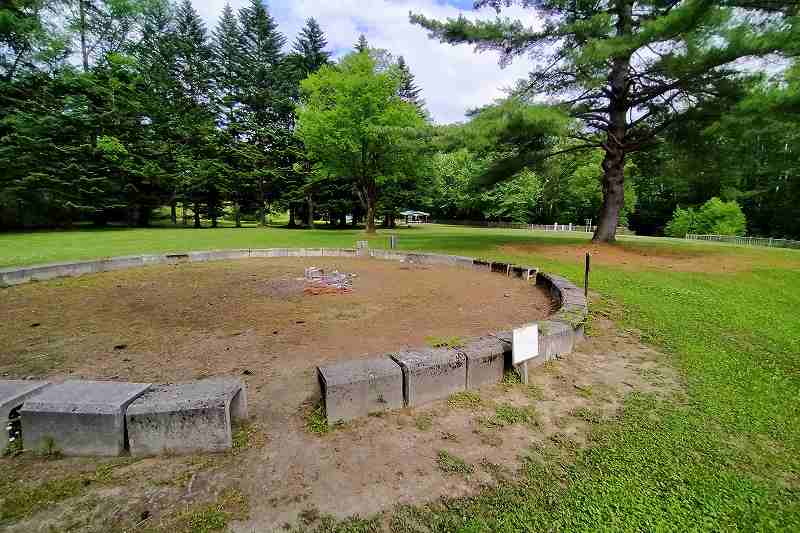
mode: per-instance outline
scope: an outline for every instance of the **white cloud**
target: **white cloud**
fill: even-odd
[[[364,33],[372,46],[385,48],[395,55],[403,55],[415,76],[434,119],[440,124],[463,120],[465,111],[485,104],[503,95],[503,89],[510,86],[515,80],[526,76],[531,66],[527,59],[519,58],[509,67],[501,69],[498,64],[498,55],[491,53],[475,54],[470,46],[450,46],[428,38],[425,30],[409,23],[409,11],[440,19],[458,16],[459,12],[471,18],[494,18],[494,11],[464,11],[435,0],[277,0],[268,3],[271,12],[278,22],[280,31],[292,42],[306,19],[313,16],[325,31],[331,50],[350,50],[360,34]],[[193,1],[198,11],[212,30],[226,0]],[[513,9],[503,12],[503,16],[522,19],[533,26],[537,22],[530,10]],[[248,0],[230,0],[234,10],[247,4]]]

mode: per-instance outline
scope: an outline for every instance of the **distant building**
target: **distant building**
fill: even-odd
[[[401,216],[405,217],[406,224],[411,224],[428,223],[429,221],[430,213],[419,211],[409,210],[399,212]]]

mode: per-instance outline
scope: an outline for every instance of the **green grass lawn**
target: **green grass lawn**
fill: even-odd
[[[660,348],[682,375],[686,392],[666,400],[643,394],[630,395],[619,418],[598,424],[590,447],[564,457],[556,448],[520,449],[520,455],[530,457],[516,482],[487,490],[476,497],[396,510],[391,519],[395,531],[479,532],[484,531],[800,531],[800,250],[752,250],[738,247],[669,240],[625,238],[617,248],[654,255],[673,254],[740,265],[732,271],[676,271],[633,264],[595,264],[592,274],[592,287],[599,294],[592,311],[610,314],[621,327],[640,329],[644,340]],[[228,248],[303,246],[350,246],[364,234],[358,231],[259,229],[170,229],[47,232],[0,235],[0,265],[7,266],[138,253]],[[498,258],[542,267],[580,281],[581,262],[550,254],[548,245],[585,245],[587,238],[522,231],[431,226],[397,230],[402,248]],[[327,526],[342,531],[370,531],[374,522],[357,520]],[[387,234],[377,234],[372,245],[384,248]],[[509,250],[505,245],[533,245]]]

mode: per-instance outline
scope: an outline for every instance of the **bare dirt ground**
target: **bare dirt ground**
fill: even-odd
[[[5,289],[0,294],[0,376],[61,376],[155,382],[190,380],[209,375],[246,374],[255,393],[266,387],[273,394],[298,388],[297,375],[312,376],[315,365],[426,344],[426,338],[478,335],[548,316],[551,304],[544,292],[521,281],[487,273],[443,267],[429,267],[377,260],[318,258],[275,258],[146,267]],[[304,295],[303,268],[313,266],[356,274],[351,294]]]
[[[694,250],[684,247],[653,246],[627,241],[616,244],[556,245],[539,244],[521,245],[507,245],[499,247],[502,252],[515,255],[538,254],[553,259],[581,263],[586,253],[591,253],[593,263],[603,265],[635,269],[645,268],[659,270],[686,272],[735,273],[770,266],[784,268],[788,266],[800,267],[800,254],[779,256],[772,249],[712,248],[704,246]]]
[[[274,382],[264,383],[261,392],[253,392],[255,422],[237,434],[237,446],[231,453],[185,457],[166,457],[138,460],[46,459],[27,457],[0,460],[0,473],[32,494],[46,481],[80,479],[75,492],[18,518],[7,530],[18,532],[61,530],[78,531],[206,531],[200,528],[220,512],[228,513],[230,530],[240,532],[282,531],[288,527],[314,528],[324,514],[342,517],[388,512],[397,505],[422,503],[441,497],[474,494],[483,487],[508,480],[529,451],[548,444],[570,450],[588,445],[593,426],[600,420],[615,416],[625,395],[633,391],[671,394],[680,388],[678,376],[665,363],[663,355],[641,344],[635,331],[620,331],[604,316],[594,316],[588,339],[571,355],[538,368],[529,386],[508,382],[413,409],[405,409],[352,422],[320,435],[308,431],[308,413],[315,397],[306,398],[309,388],[299,386],[303,380],[290,380],[283,388]]]

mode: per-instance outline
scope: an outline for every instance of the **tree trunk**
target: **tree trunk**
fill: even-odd
[[[312,195],[308,194],[306,198],[307,200],[307,206],[308,212],[307,217],[308,227],[313,230],[314,226],[314,203]]]
[[[177,225],[177,204],[176,200],[173,199],[171,202],[171,221],[173,225]]]
[[[197,228],[201,228],[200,210],[198,205],[199,204],[195,203],[193,208],[194,220],[194,227]]]
[[[597,226],[592,242],[614,242],[620,213],[624,203],[624,172],[626,151],[627,115],[629,104],[628,99],[629,85],[628,74],[630,67],[630,55],[622,55],[614,58],[608,80],[609,84],[609,121],[606,139],[604,145],[605,155],[602,166],[604,172],[602,180],[603,202]],[[617,36],[626,36],[632,32],[632,2],[625,0],[617,0],[616,9],[618,17],[616,25]]]
[[[290,206],[289,211],[289,220],[288,227],[291,228],[296,228],[295,213],[294,207]]]
[[[593,242],[614,242],[620,212],[624,204],[624,175],[625,155],[622,150],[613,151],[607,151],[603,163],[604,174],[602,179],[603,197],[603,203],[597,227],[593,237]]]
[[[235,227],[237,228],[241,228],[241,208],[238,202],[234,204],[235,216]]]
[[[80,27],[80,33],[81,51],[83,72],[88,72],[89,68],[87,34],[86,12],[85,7],[85,0],[78,0],[79,9]]]
[[[374,185],[366,188],[365,197],[367,205],[366,222],[366,233],[371,234],[376,233],[375,219],[376,215],[377,191]]]

